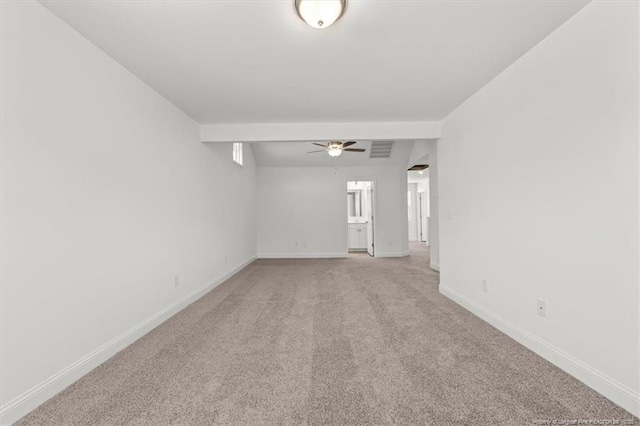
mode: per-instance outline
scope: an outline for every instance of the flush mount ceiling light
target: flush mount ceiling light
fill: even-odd
[[[346,8],[346,0],[294,0],[297,13],[304,21],[312,27],[318,29],[323,29],[329,27],[343,15]]]

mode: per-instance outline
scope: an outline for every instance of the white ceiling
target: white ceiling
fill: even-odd
[[[377,121],[439,120],[584,6],[588,1],[509,0],[503,1],[351,0],[343,18],[327,30],[314,30],[298,18],[290,0],[196,1],[96,0],[77,1],[41,0],[45,6],[199,122],[204,123]]]
[[[390,157],[385,159],[369,159],[371,141],[358,141],[352,148],[363,148],[368,151],[361,153],[345,152],[335,159],[324,152],[306,154],[310,151],[318,150],[323,148],[314,145],[310,142],[261,142],[251,144],[258,165],[266,167],[361,167],[389,166],[396,165],[406,166],[408,161],[410,152],[414,145],[413,141],[400,141],[394,142]],[[326,143],[325,140],[317,143]]]

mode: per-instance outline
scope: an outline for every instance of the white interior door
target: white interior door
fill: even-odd
[[[420,241],[424,242],[428,242],[428,221],[426,199],[426,193],[422,192],[423,193],[419,193],[419,198],[420,220]]]
[[[422,219],[423,215],[422,202],[422,198],[423,194],[419,192],[418,191],[417,198],[417,210],[418,214],[417,223],[418,237],[418,241],[423,241],[423,224]]]
[[[367,251],[370,256],[374,256],[375,251],[374,238],[374,228],[373,189],[373,183],[369,183],[366,190],[367,192],[367,227],[366,225],[367,233]]]

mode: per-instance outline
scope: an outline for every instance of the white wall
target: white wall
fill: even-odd
[[[198,295],[198,290],[215,283],[255,256],[255,168],[250,147],[246,146],[244,169],[231,163],[231,144],[202,144],[196,123],[36,2],[2,2],[2,171],[2,246],[1,293],[2,374],[1,383],[3,424],[21,416],[136,337]],[[134,328],[157,313],[163,314],[141,328]],[[180,274],[180,287],[174,287],[173,275]]]
[[[429,213],[430,211],[429,223],[430,268],[440,271],[440,208],[439,195],[440,191],[439,186],[438,172],[439,168],[438,161],[438,147],[439,141],[429,141]]]
[[[438,149],[441,225],[440,259],[442,291],[627,409],[639,414],[638,286],[638,15],[636,2],[592,2],[445,119]],[[536,315],[538,297],[547,301],[547,319]],[[483,277],[489,280],[489,293],[483,293],[480,285]]]
[[[429,140],[418,140],[413,143],[412,149],[409,155],[408,162],[408,168],[418,164],[428,164],[428,158],[430,142],[435,139]]]
[[[374,181],[376,195],[375,206],[376,256],[402,256],[408,254],[407,229],[407,178],[405,168],[399,167],[309,167],[302,168],[258,167],[258,257],[339,257],[347,255],[348,247],[346,193],[347,181]]]

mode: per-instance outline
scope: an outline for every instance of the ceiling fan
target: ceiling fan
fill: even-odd
[[[342,142],[338,141],[329,141],[326,145],[319,143],[314,143],[312,144],[323,147],[322,150],[311,151],[307,153],[311,153],[322,152],[326,151],[329,155],[333,157],[337,157],[341,155],[343,151],[354,152],[365,152],[365,149],[357,148],[347,148],[357,142],[355,141]]]

